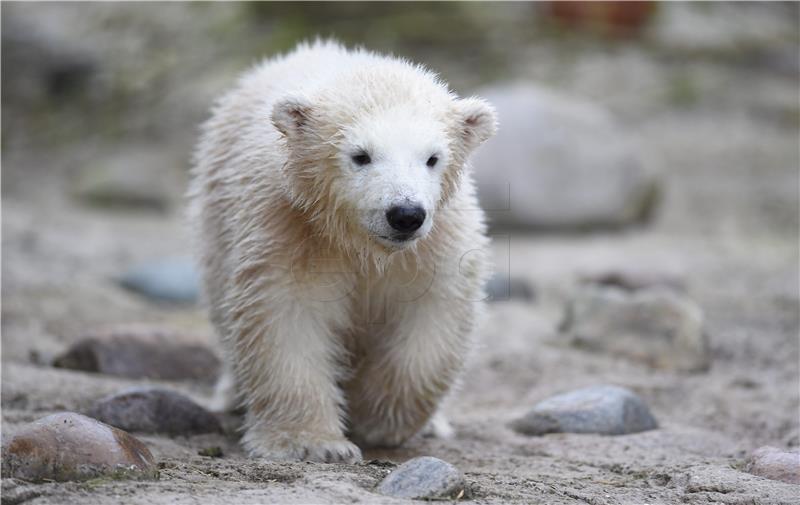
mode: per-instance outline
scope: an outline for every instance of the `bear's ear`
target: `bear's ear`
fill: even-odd
[[[272,123],[282,134],[288,138],[296,137],[307,125],[311,117],[312,107],[310,103],[307,99],[295,96],[280,99],[273,107],[271,117]]]
[[[496,113],[493,107],[487,102],[479,98],[473,97],[457,100],[456,105],[457,115],[459,123],[458,128],[459,134],[469,149],[475,148],[480,144],[494,135],[497,129],[497,122]]]

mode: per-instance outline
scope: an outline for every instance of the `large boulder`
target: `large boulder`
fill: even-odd
[[[488,212],[492,226],[504,228],[578,230],[597,228],[617,228],[642,222],[650,216],[657,201],[659,185],[656,176],[644,163],[630,134],[599,106],[528,84],[519,84],[489,88],[479,92],[497,108],[500,122],[500,131],[474,154],[473,161],[481,205]]]
[[[115,477],[157,477],[158,471],[153,456],[142,442],[123,431],[82,415],[70,412],[65,412],[48,416],[31,423],[9,438],[3,445],[2,477],[12,477],[34,482],[84,480],[102,476],[111,475]]]

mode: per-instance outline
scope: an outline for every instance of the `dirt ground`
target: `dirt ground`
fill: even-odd
[[[559,74],[563,88],[603,102],[627,122],[663,179],[664,200],[652,224],[626,231],[560,235],[510,234],[510,250],[503,246],[505,234],[497,232],[496,260],[509,261],[511,274],[533,284],[537,300],[494,303],[479,334],[481,346],[446,410],[458,434],[451,440],[417,438],[398,450],[365,453],[364,464],[274,464],[247,459],[233,435],[178,437],[136,435],[150,447],[161,466],[160,480],[30,484],[3,479],[3,503],[80,504],[401,503],[373,491],[391,465],[419,455],[433,455],[464,471],[474,503],[625,504],[792,504],[800,502],[800,487],[749,475],[742,470],[748,453],[765,444],[789,449],[800,446],[800,318],[798,218],[800,158],[798,134],[798,76],[731,63],[724,58],[683,63],[653,57],[640,48],[582,54],[569,75]],[[60,150],[12,149],[3,151],[2,237],[2,428],[4,438],[28,422],[60,410],[83,411],[97,398],[142,382],[58,369],[41,364],[97,326],[141,322],[187,331],[214,348],[216,344],[202,309],[158,306],[118,287],[113,279],[134,263],[158,257],[189,254],[180,211],[165,214],[100,210],[80,204],[69,191],[74,170],[99,151],[94,145]],[[686,282],[688,294],[704,309],[713,362],[708,372],[690,374],[655,370],[628,360],[568,347],[556,329],[579,276],[619,268],[678,276]],[[661,427],[654,431],[615,437],[563,434],[527,438],[511,431],[506,424],[548,395],[604,382],[630,387],[649,404]],[[677,108],[653,98],[669,91],[668,77],[676,71],[693,75],[693,104]],[[560,55],[541,47],[529,51],[530,65],[518,77],[543,78]],[[210,387],[192,383],[159,383],[201,399],[209,397]],[[198,449],[220,445],[224,458],[199,457]],[[584,69],[603,67],[598,79],[582,78]]]

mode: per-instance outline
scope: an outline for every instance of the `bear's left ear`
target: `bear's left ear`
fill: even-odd
[[[455,104],[459,123],[458,128],[458,132],[468,149],[473,149],[496,133],[497,127],[497,122],[496,113],[494,109],[489,103],[482,99],[475,97],[457,100]]]

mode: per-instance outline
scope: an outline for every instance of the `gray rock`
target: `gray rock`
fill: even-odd
[[[187,397],[177,392],[165,389],[136,387],[118,393],[98,401],[88,410],[87,415],[115,427],[128,431],[150,433],[166,433],[172,435],[186,435],[222,432],[221,424],[216,416]]]
[[[136,266],[122,276],[119,280],[120,285],[127,289],[138,293],[154,301],[163,301],[177,303],[195,303],[199,296],[200,285],[199,276],[191,260],[183,258],[167,258]]]
[[[401,465],[389,474],[378,486],[378,492],[384,495],[401,498],[420,499],[454,499],[464,495],[466,485],[462,473],[452,465],[437,458],[425,456],[412,459]]]
[[[533,287],[524,279],[513,278],[506,274],[496,274],[487,282],[486,291],[490,302],[517,300],[529,302],[533,301],[535,298]]]
[[[3,445],[2,473],[4,478],[11,477],[37,482],[47,480],[64,481],[89,479],[101,476],[153,478],[158,474],[153,456],[143,443],[125,432],[80,414],[67,412],[50,415],[31,423],[9,438]]]
[[[655,174],[645,166],[630,134],[614,121],[606,111],[596,105],[528,84],[519,84],[488,88],[480,93],[497,108],[501,124],[498,134],[478,150],[473,157],[479,198],[483,208],[487,210],[492,226],[504,228],[578,230],[597,228],[617,228],[641,222],[651,216],[658,198],[659,185]]]
[[[796,450],[794,451],[785,451],[774,447],[764,446],[754,451],[747,463],[745,470],[752,474],[766,478],[785,482],[793,484],[800,484],[800,452]]]
[[[521,434],[538,436],[550,433],[586,433],[606,435],[620,435],[640,432],[657,428],[657,423],[646,404],[634,393],[621,387],[604,385],[590,387],[552,397],[541,402],[522,417],[512,422],[510,427]]]
[[[173,333],[144,328],[142,329],[122,329],[96,333],[78,342],[53,360],[53,365],[57,367],[100,373],[130,378],[144,378],[160,380],[197,380],[207,382],[213,382],[218,374],[220,363],[218,358],[204,346],[180,341],[180,337]]]
[[[681,371],[706,371],[711,365],[708,338],[704,331],[704,319],[702,310],[689,298],[671,289],[658,288],[629,291],[615,287],[589,285],[580,289],[568,306],[560,329],[574,346],[626,357],[657,368]]]

